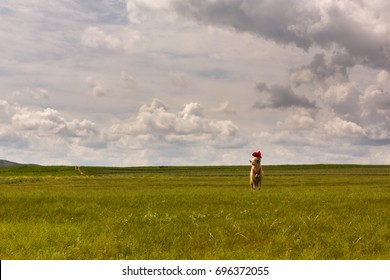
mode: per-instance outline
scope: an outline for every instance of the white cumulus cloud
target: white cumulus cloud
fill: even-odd
[[[145,104],[140,108],[136,117],[123,123],[116,124],[111,127],[111,132],[119,136],[119,138],[131,141],[132,138],[140,139],[141,136],[145,141],[141,144],[145,147],[157,142],[164,145],[179,144],[207,145],[215,147],[239,147],[245,145],[245,140],[240,134],[237,126],[231,120],[216,120],[207,118],[203,113],[204,110],[201,104],[194,102],[184,104],[181,110],[176,113],[170,112],[168,106],[160,100],[154,99],[150,105]]]

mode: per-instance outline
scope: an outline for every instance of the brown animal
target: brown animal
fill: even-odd
[[[79,166],[75,166],[75,169],[76,173],[80,174],[81,175],[85,175],[81,170]]]
[[[261,164],[261,157],[253,157],[250,161],[251,165],[252,165],[250,173],[250,185],[252,193],[258,186],[259,191],[261,188],[261,186],[264,173]]]

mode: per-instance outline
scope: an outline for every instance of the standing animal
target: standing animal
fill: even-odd
[[[251,165],[252,165],[250,173],[250,183],[251,191],[253,192],[256,188],[257,186],[260,191],[264,173],[262,168],[261,161],[261,155],[260,150],[259,152],[255,152],[251,155],[254,157],[250,160]]]
[[[80,166],[75,166],[75,169],[76,173],[80,174],[81,175],[86,175],[81,171]]]

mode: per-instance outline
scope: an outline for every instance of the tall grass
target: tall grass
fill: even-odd
[[[0,169],[0,259],[390,259],[390,217],[388,208],[390,200],[390,166],[338,166],[317,165],[313,166],[265,166],[266,175],[263,190],[250,193],[248,167],[235,166],[217,167],[167,167],[119,168],[87,167],[83,169],[85,176],[78,176],[71,167],[20,167]]]

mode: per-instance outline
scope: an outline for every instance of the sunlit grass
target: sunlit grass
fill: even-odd
[[[161,167],[139,168],[108,168],[84,167],[85,176],[78,176],[71,167],[33,167],[0,169],[0,259],[390,259],[390,217],[388,207],[390,200],[390,168],[386,166],[319,166],[265,166],[264,189],[251,194],[249,186],[248,167]]]

